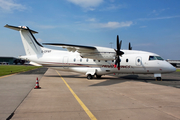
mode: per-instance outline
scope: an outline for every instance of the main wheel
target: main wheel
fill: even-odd
[[[99,79],[100,79],[102,75],[96,75],[96,78]]]
[[[93,79],[93,76],[90,74],[88,74],[87,77],[88,80]]]

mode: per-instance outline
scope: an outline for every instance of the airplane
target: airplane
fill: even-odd
[[[155,80],[161,80],[161,74],[175,72],[176,68],[156,54],[154,53],[144,51],[132,50],[131,44],[129,43],[129,50],[121,50],[122,41],[119,42],[119,37],[117,34],[117,49],[115,49],[104,47],[92,46],[74,45],[70,44],[52,43],[43,43],[43,45],[50,45],[65,48],[67,49],[67,51],[50,49],[43,46],[37,41],[33,34],[39,33],[30,29],[26,26],[14,26],[6,24],[7,25],[3,26],[20,32],[20,34],[24,47],[26,55],[24,56],[20,56],[20,58],[29,61],[33,65],[37,66],[41,66],[51,68],[56,70],[69,71],[85,74],[87,77],[87,79],[93,79],[95,75],[99,79],[103,75],[111,74],[115,73],[134,74],[154,74]]]

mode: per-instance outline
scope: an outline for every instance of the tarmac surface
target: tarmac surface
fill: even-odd
[[[125,74],[113,76],[113,75],[102,76],[102,79],[87,80],[85,75],[80,74],[72,72],[55,71],[49,68],[46,73],[42,76],[39,82],[41,89],[31,89],[34,87],[35,83],[31,85],[30,89],[28,88],[30,80],[26,80],[35,77],[34,74],[20,74],[0,79],[0,81],[9,79],[9,83],[14,84],[18,84],[12,78],[21,79],[23,80],[18,82],[26,81],[26,84],[21,85],[17,88],[13,88],[8,86],[4,86],[0,84],[0,90],[6,89],[2,94],[8,94],[9,90],[13,89],[14,91],[20,87],[22,89],[18,91],[10,94],[12,95],[2,96],[5,98],[0,97],[0,101],[4,102],[8,99],[10,100],[10,104],[4,104],[0,103],[0,120],[5,120],[1,116],[7,115],[13,113],[10,118],[13,120],[52,120],[95,120],[154,120],[180,120],[180,72],[171,73],[162,75],[163,81],[155,81],[154,77],[150,75],[129,75]],[[5,108],[11,106],[15,99],[19,99],[19,104],[10,112],[1,111]],[[5,114],[1,114],[2,112]]]
[[[29,93],[34,87],[36,82],[36,78],[38,77],[40,79],[44,74],[47,70],[47,68],[41,68],[37,69],[26,72],[21,73],[6,77],[0,77],[0,120],[3,120],[11,118],[14,113],[14,112],[16,109],[21,103]]]

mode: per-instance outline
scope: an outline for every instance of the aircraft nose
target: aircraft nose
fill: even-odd
[[[177,71],[176,70],[176,68],[169,63],[165,61],[166,62],[162,62],[164,63],[160,65],[163,65],[164,69],[164,72],[169,73]]]
[[[175,72],[176,70],[176,68],[172,65],[169,63],[167,64],[169,64],[168,67],[169,65],[168,70],[170,72]]]
[[[177,69],[173,66],[171,66],[170,71],[175,72],[176,70]]]

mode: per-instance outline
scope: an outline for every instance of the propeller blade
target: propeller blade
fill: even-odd
[[[121,49],[122,39],[119,44],[120,48],[118,49]]]
[[[121,56],[125,53],[119,49],[121,49],[122,39],[119,43],[119,36],[117,34],[117,49],[115,50],[116,52],[116,60],[114,66],[115,69],[117,66],[118,70],[120,70],[120,56]]]
[[[118,61],[117,59],[118,63],[118,67],[117,65],[118,70],[120,70],[120,59],[118,55]]]
[[[118,58],[116,57],[115,64],[117,67],[118,59]]]
[[[119,36],[117,34],[117,51],[120,51],[120,47],[119,40]]]
[[[129,50],[132,50],[131,43],[129,41]]]

